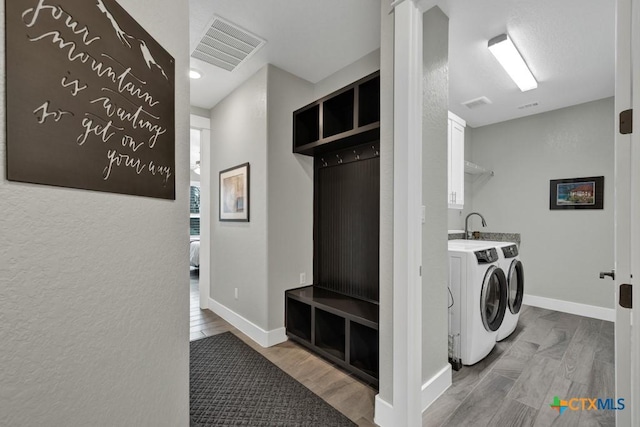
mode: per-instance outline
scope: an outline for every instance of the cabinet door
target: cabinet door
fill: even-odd
[[[449,136],[448,153],[449,179],[448,202],[449,208],[462,209],[464,205],[464,137],[465,127],[454,120],[449,119]]]

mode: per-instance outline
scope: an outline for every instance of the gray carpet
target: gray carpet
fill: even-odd
[[[249,426],[253,427],[268,426],[356,426],[352,422],[300,383],[291,377],[231,333],[228,332],[191,342],[190,347],[190,411],[192,427],[209,426]]]

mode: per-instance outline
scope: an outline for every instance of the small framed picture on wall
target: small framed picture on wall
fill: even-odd
[[[566,179],[550,180],[550,210],[556,210],[596,209],[603,209],[604,203],[604,176],[591,177]]]
[[[249,222],[249,204],[250,166],[248,162],[240,165],[224,170],[219,173],[219,221]]]

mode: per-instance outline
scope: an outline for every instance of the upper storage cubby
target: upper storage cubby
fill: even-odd
[[[354,97],[355,89],[352,88],[323,102],[323,139],[354,129]]]
[[[315,142],[319,140],[319,105],[313,105],[305,109],[299,110],[298,115],[294,121],[294,137],[295,145],[303,146]]]
[[[378,74],[376,77],[360,84],[358,107],[358,126],[365,126],[369,124],[379,122],[380,118],[380,78]]]
[[[378,71],[351,84],[294,112],[293,117],[293,152],[313,156],[317,154],[344,149],[379,139],[380,107],[380,80]]]

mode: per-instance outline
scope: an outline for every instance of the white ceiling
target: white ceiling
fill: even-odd
[[[614,92],[614,1],[606,0],[440,0],[440,6],[450,17],[449,63],[450,83],[450,110],[467,120],[468,125],[476,127],[612,96]],[[231,73],[192,58],[191,66],[203,72],[204,78],[191,81],[191,105],[209,109],[266,64],[270,63],[314,83],[326,77],[379,47],[380,41],[380,0],[190,0],[191,50],[196,46],[214,13],[267,40],[267,44],[250,59]],[[539,84],[537,89],[522,93],[513,83],[487,49],[487,40],[507,31],[530,67]],[[483,96],[488,97],[493,103],[471,110],[460,103]],[[522,110],[517,107],[535,102],[538,106]]]
[[[614,76],[615,2],[611,0],[454,0],[449,2],[450,34],[449,46],[450,110],[467,120],[468,125],[476,127],[604,98],[614,95]],[[521,92],[487,49],[488,40],[505,32],[509,34],[539,83],[538,88],[527,92]],[[483,96],[488,97],[493,103],[471,110],[460,103]],[[517,107],[538,101],[539,106],[521,110]]]
[[[276,66],[313,83],[321,80],[380,47],[380,0],[190,0],[190,47],[192,52],[215,14],[266,40],[266,44],[251,58],[232,72],[215,67],[191,57],[191,67],[203,72],[204,78],[191,81],[191,105],[203,108],[210,109],[234,89],[269,62]]]

